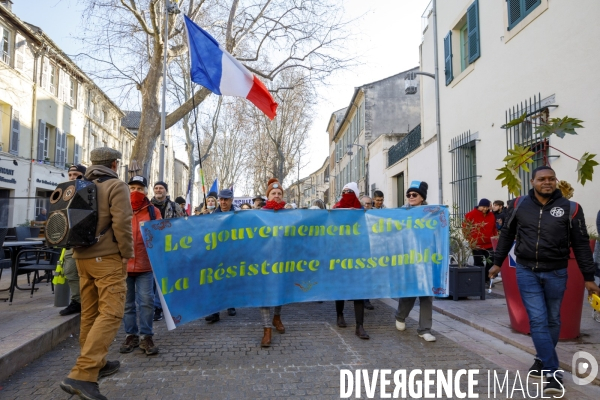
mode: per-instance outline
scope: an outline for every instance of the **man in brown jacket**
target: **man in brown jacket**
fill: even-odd
[[[70,373],[61,383],[61,388],[68,393],[76,395],[83,399],[107,399],[99,392],[98,379],[116,372],[120,366],[119,361],[107,361],[106,357],[110,345],[116,336],[123,317],[126,292],[127,261],[134,256],[132,230],[132,210],[128,185],[119,179],[116,172],[120,163],[121,153],[108,147],[93,149],[89,156],[93,165],[86,170],[85,179],[93,181],[97,187],[98,222],[96,229],[97,243],[87,247],[75,248],[73,256],[76,261],[80,278],[81,314],[80,343],[80,355]]]

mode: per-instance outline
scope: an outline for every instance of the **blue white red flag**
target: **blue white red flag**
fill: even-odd
[[[273,120],[276,115],[277,104],[264,84],[253,74],[230,54],[222,48],[216,40],[207,32],[194,23],[191,19],[184,15],[187,33],[191,64],[191,80],[205,87],[214,93],[220,95],[227,95],[245,98],[251,102],[269,118]]]

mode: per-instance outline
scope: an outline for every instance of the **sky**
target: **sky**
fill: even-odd
[[[355,87],[379,80],[417,66],[419,62],[419,46],[421,42],[421,16],[431,0],[343,0],[347,18],[356,20],[351,29],[355,39],[347,47],[348,53],[357,57],[360,64],[354,68],[336,73],[329,78],[326,86],[319,88],[316,108],[317,112],[311,130],[308,145],[308,162],[299,174],[303,177],[320,168],[328,155],[329,145],[326,130],[331,113],[348,105],[350,101]],[[23,20],[40,27],[47,34],[68,54],[76,54],[82,51],[79,42],[74,38],[81,29],[81,2],[73,0],[13,0],[13,12]],[[176,156],[181,159],[187,159],[182,145],[175,145]]]

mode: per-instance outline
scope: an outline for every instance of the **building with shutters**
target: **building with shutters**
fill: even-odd
[[[539,0],[484,1],[480,0],[448,0],[437,2],[438,59],[440,63],[440,100],[443,196],[445,205],[457,205],[459,214],[467,212],[482,198],[506,200],[511,197],[496,179],[508,150],[516,143],[527,147],[536,153],[533,164],[534,168],[548,161],[557,172],[558,178],[568,181],[575,189],[573,200],[581,203],[591,226],[599,207],[596,200],[600,195],[600,170],[596,170],[596,180],[583,186],[577,182],[576,161],[561,152],[579,159],[585,152],[600,153],[600,141],[596,138],[600,123],[600,82],[592,77],[600,60],[598,50],[600,2],[589,0],[574,2]],[[422,141],[430,144],[429,159],[423,158],[408,168],[409,180],[430,180],[427,168],[435,170],[437,154],[434,80],[424,76],[420,80],[422,119]],[[576,136],[568,135],[563,140],[554,135],[546,139],[534,133],[537,126],[550,118],[575,117],[584,121]],[[421,71],[434,73],[432,15],[426,11],[424,18],[423,42],[420,49]],[[528,115],[523,123],[508,130],[500,128],[504,123],[524,114]],[[522,195],[530,190],[530,175],[522,172]],[[437,197],[430,197],[430,203],[437,202]],[[428,182],[431,189],[437,182]]]
[[[1,0],[0,5],[0,156],[0,226],[14,226],[36,218],[42,208],[47,208],[47,199],[58,183],[67,180],[67,169],[72,164],[90,165],[89,152],[96,147],[109,146],[120,150],[125,156],[130,153],[135,137],[121,128],[121,120],[124,114],[94,83],[41,29],[19,19],[11,10],[11,0]],[[120,176],[125,179],[127,160],[123,160]]]
[[[340,197],[343,186],[349,182],[357,182],[360,194],[372,196],[373,191],[378,189],[386,192],[385,203],[386,207],[393,207],[393,196],[388,196],[397,182],[397,177],[386,175],[384,163],[376,161],[383,158],[388,148],[399,141],[421,122],[419,94],[407,95],[404,90],[406,74],[416,70],[415,68],[356,88],[347,108],[332,113],[327,129],[330,142],[329,169],[329,206],[334,205]]]

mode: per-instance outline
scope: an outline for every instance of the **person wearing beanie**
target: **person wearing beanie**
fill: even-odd
[[[186,200],[182,196],[178,196],[175,200],[175,203],[179,205],[184,215],[185,216],[189,215],[188,214],[186,210]]]
[[[154,183],[153,189],[154,195],[150,201],[160,212],[163,219],[170,219],[184,216],[184,212],[178,204],[170,200],[168,193],[168,184],[162,181],[158,181]],[[162,306],[160,302],[160,298],[157,291],[158,290],[156,284],[154,284],[155,299],[154,304],[155,308],[154,321],[159,321],[163,319]]]
[[[433,296],[419,296],[420,307],[419,324],[417,331],[419,336],[429,343],[437,340],[431,333],[432,321],[432,310]],[[413,181],[406,192],[407,202],[403,207],[408,208],[425,205],[427,204],[426,199],[427,198],[428,184],[423,181]],[[402,331],[406,330],[406,325],[405,321],[413,308],[417,297],[399,298],[398,306],[395,317],[397,330]]]
[[[68,176],[69,180],[83,179],[87,169],[86,167],[80,164],[76,164],[78,165],[71,165],[68,170]]]
[[[334,205],[334,209],[363,209],[358,198],[359,193],[358,186],[355,182],[350,182],[343,187],[342,193],[342,197],[339,202]],[[363,326],[364,320],[364,299],[359,300],[354,300],[354,308],[356,324],[355,334],[361,339],[366,340],[370,338]],[[345,300],[336,300],[335,302],[337,317],[337,323],[338,327],[343,328],[347,327],[343,314],[345,304]]]
[[[471,244],[473,257],[475,266],[486,266],[486,283],[489,283],[488,273],[492,266],[487,260],[493,252],[493,247],[490,238],[498,235],[495,215],[490,211],[491,203],[487,198],[482,198],[474,209],[467,213],[463,222],[463,232],[466,240]]]
[[[285,328],[281,320],[281,316],[282,306],[277,306],[272,308],[274,316],[270,321],[271,307],[260,307],[260,311],[263,325],[263,337],[261,341],[261,347],[270,347],[271,343],[271,336],[272,330],[271,325],[275,327],[276,331],[281,334],[285,334]],[[261,209],[266,210],[283,210],[286,204],[283,200],[284,191],[282,186],[276,178],[272,178],[268,181],[267,196],[267,200],[266,205]]]

